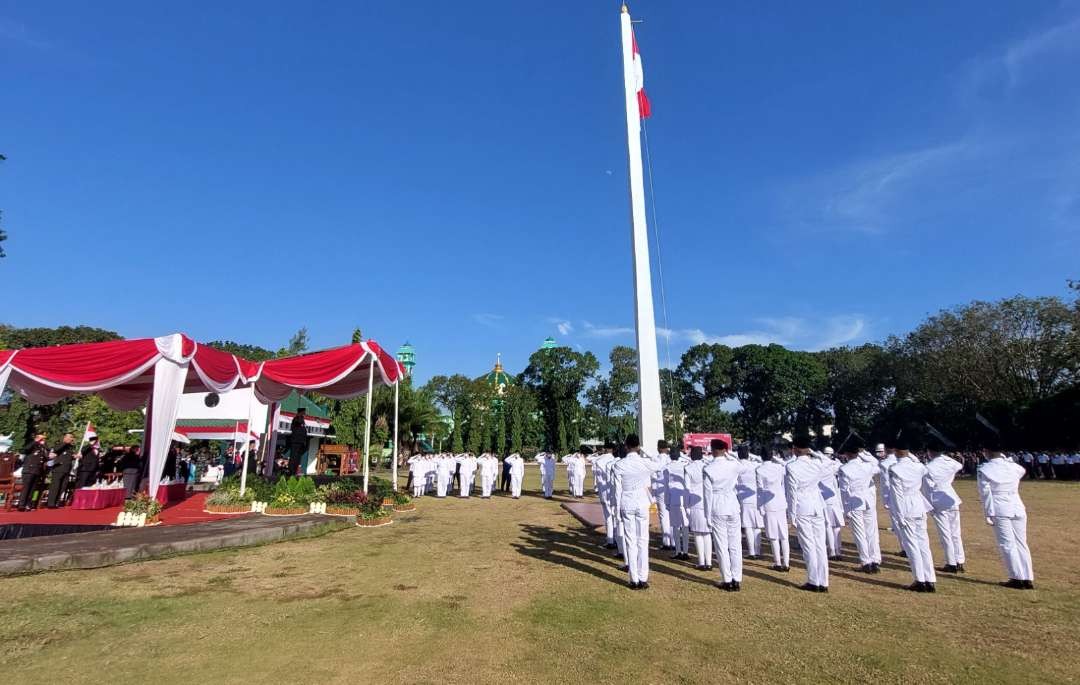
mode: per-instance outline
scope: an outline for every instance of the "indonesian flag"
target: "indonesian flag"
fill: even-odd
[[[88,423],[84,432],[83,443],[89,442],[91,440],[97,437],[96,429],[90,421]]]
[[[651,106],[644,88],[644,82],[642,60],[636,39],[636,34],[632,33],[633,55],[633,66],[637,98],[640,118],[648,118],[651,114]]]

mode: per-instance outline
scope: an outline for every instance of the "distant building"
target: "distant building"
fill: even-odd
[[[557,346],[556,340],[550,336],[545,339],[540,347],[543,350],[556,348]]]
[[[415,366],[415,352],[413,347],[407,340],[397,351],[396,358],[406,370],[408,376],[412,376],[412,373]]]
[[[501,363],[501,354],[498,354],[496,363],[492,371],[480,378],[489,385],[495,388],[497,395],[503,395],[507,387],[514,384],[514,378],[506,373]]]

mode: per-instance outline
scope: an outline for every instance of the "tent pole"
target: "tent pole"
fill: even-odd
[[[399,389],[400,379],[394,383],[394,416],[392,477],[393,490],[396,492],[398,488],[398,433],[399,411]]]
[[[366,404],[365,437],[364,450],[363,454],[364,462],[364,477],[363,482],[365,495],[367,494],[369,482],[371,421],[372,407],[372,398],[375,358],[373,353],[369,368],[369,379]]]
[[[242,458],[243,458],[241,475],[240,490],[241,497],[246,493],[246,485],[249,456],[249,449],[252,418],[252,401],[254,397],[254,391],[252,388],[248,403],[247,416],[247,428],[242,450]]]

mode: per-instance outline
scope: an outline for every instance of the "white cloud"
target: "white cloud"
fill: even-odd
[[[555,317],[548,317],[547,322],[555,325],[559,334],[563,336],[568,336],[573,332],[574,328],[572,323],[568,320]]]
[[[634,334],[634,329],[629,327],[609,326],[595,325],[588,321],[583,321],[582,325],[586,336],[598,338],[608,338],[625,336]]]
[[[671,344],[682,343],[689,345],[708,344],[720,344],[732,347],[754,344],[758,345],[779,344],[792,349],[815,351],[865,341],[869,334],[867,320],[860,315],[838,315],[815,320],[799,317],[760,318],[756,322],[761,328],[722,334],[710,334],[699,328],[673,329],[658,328],[658,338],[667,339]]]
[[[476,313],[472,315],[472,319],[479,324],[491,328],[501,328],[501,323],[504,318],[502,315],[487,313]]]
[[[977,94],[981,92],[1008,92],[1022,85],[1029,75],[1038,72],[1039,63],[1080,52],[1080,17],[1072,17],[1040,31],[1031,33],[1006,45],[1002,48],[973,60],[962,88],[965,94]]]

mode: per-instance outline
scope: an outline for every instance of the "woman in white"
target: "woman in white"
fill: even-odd
[[[685,509],[689,526],[690,535],[694,538],[698,562],[696,566],[697,570],[709,570],[713,568],[712,559],[712,535],[705,511],[704,494],[704,481],[703,474],[704,466],[702,448],[698,447],[692,447],[690,456],[691,462],[685,466]]]

